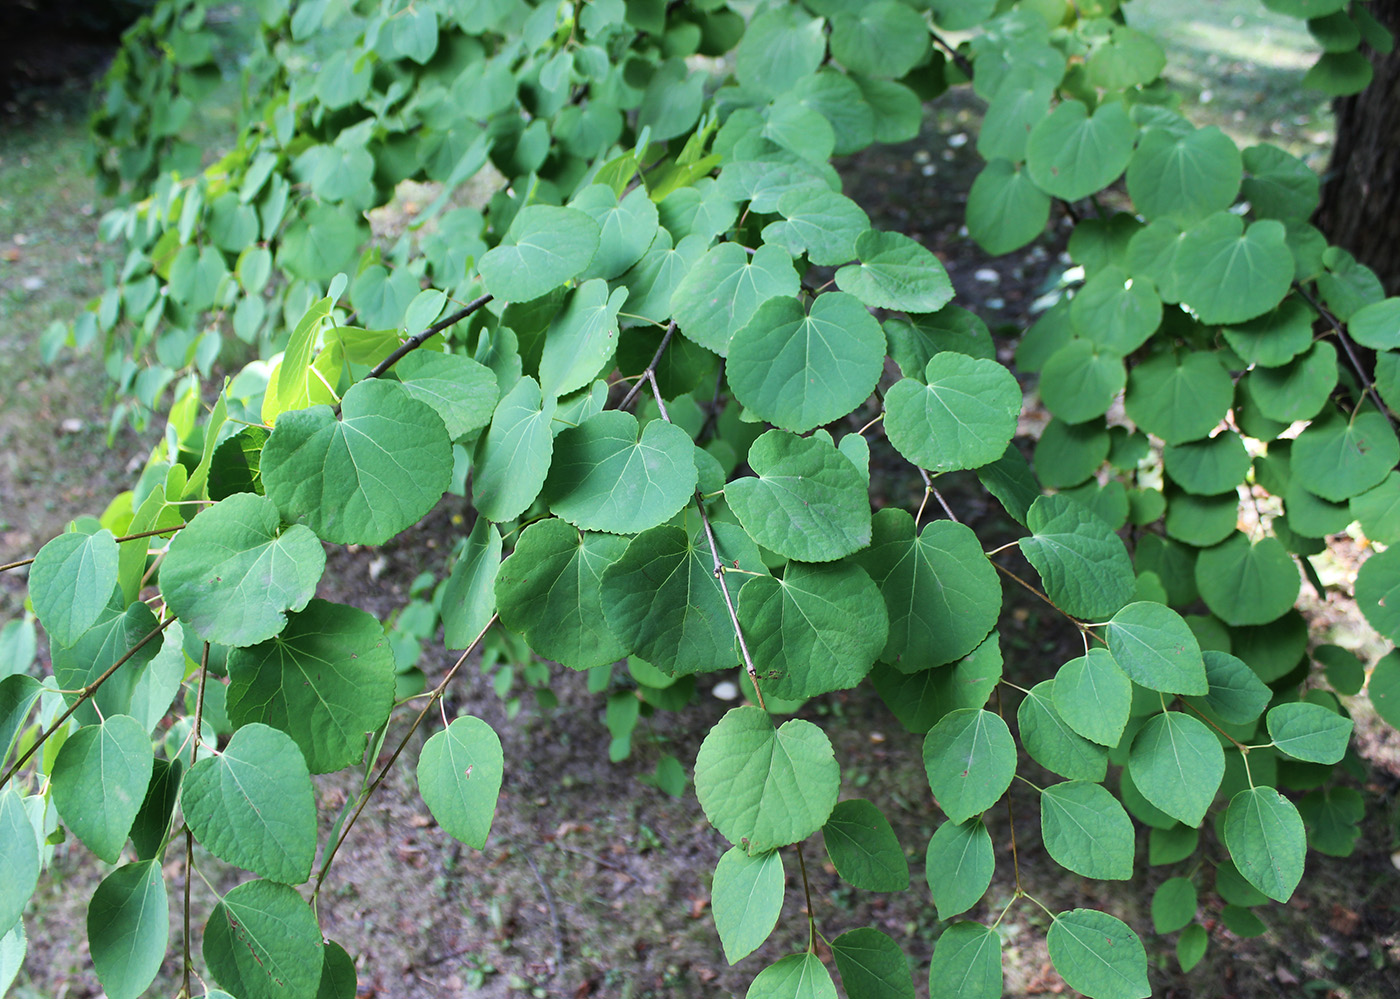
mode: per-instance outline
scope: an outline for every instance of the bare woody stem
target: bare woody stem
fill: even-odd
[[[425,718],[444,695],[447,687],[498,618],[494,613],[486,624],[468,646],[431,693],[427,701],[374,780],[361,796],[359,803],[323,862],[317,876],[311,899],[314,904],[334,858],[370,799],[386,777]]]
[[[1395,425],[1386,406],[1380,398],[1372,380],[1367,377],[1349,337],[1336,317],[1319,302],[1299,283],[1295,282],[1294,286],[1305,301],[1326,321],[1336,334],[1352,368],[1363,386],[1363,392],[1368,394],[1380,413],[1384,416],[1394,429]]]
[[[814,913],[807,870],[801,842],[794,844],[797,855],[801,872],[808,923],[809,936],[807,949],[808,953],[815,953],[816,934]]]
[[[745,667],[752,683],[759,707],[766,709],[757,671],[737,616],[735,605],[728,588],[724,568],[710,522],[704,506],[704,499],[697,486],[695,493],[696,504],[712,557],[713,573],[718,582],[730,616],[732,626],[739,644]],[[656,382],[654,371],[648,369],[647,375],[662,418],[670,424],[669,414]]]
[[[673,319],[669,324],[661,342],[645,370],[621,401],[617,408],[625,410],[639,392],[643,381],[651,377],[660,361],[676,330],[676,324]]]
[[[72,705],[44,731],[30,748],[0,778],[0,786],[5,785],[83,703],[91,699],[102,685],[123,665],[147,644],[162,633],[176,619],[173,615],[160,623],[156,628],[149,632],[90,684],[80,689],[78,697]]]
[[[192,962],[190,949],[191,929],[191,880],[193,872],[193,833],[186,823],[185,835],[186,857],[183,892],[183,987],[180,995],[188,998],[191,994],[190,981]],[[199,743],[210,650],[210,644],[206,642],[203,646],[200,667],[200,678],[192,731],[191,754],[191,766],[195,761]]]
[[[372,369],[365,377],[370,378],[380,377],[390,369],[404,356],[420,347],[433,336],[449,328],[472,314],[493,300],[493,295],[486,294],[470,302],[461,309],[439,321],[421,332],[411,337]]]
[[[126,542],[175,532],[187,525],[183,524],[169,526],[115,538],[115,542],[119,544]],[[35,561],[34,557],[28,558],[0,565],[0,571],[5,571],[29,565]]]

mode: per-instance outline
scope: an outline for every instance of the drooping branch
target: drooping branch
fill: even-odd
[[[370,799],[386,777],[427,715],[444,695],[447,687],[496,621],[497,617],[494,613],[489,620],[430,694],[427,701],[374,780],[364,791],[353,813],[342,829],[335,843],[326,856],[317,875],[311,899],[314,904],[334,858]]]
[[[1352,368],[1362,385],[1363,392],[1369,395],[1379,411],[1395,429],[1395,424],[1388,409],[1379,397],[1373,381],[1367,376],[1350,340],[1339,320],[1299,283],[1295,282],[1294,286],[1301,296],[1334,331]]]
[[[435,323],[423,331],[409,338],[369,372],[366,377],[371,378],[380,377],[393,367],[402,357],[422,346],[428,339],[458,323],[489,303],[494,297],[488,293],[472,301],[456,312]]]
[[[152,640],[160,635],[176,618],[172,615],[137,641],[135,645],[118,659],[90,684],[81,689],[77,698],[35,741],[33,745],[0,777],[0,786],[5,785],[83,703],[91,699],[104,683],[123,665]]]
[[[187,524],[180,524],[159,528],[115,538],[117,544],[174,532],[183,528]],[[24,559],[0,565],[0,571],[4,571],[23,567],[32,564],[35,560],[35,556]]]
[[[712,557],[713,573],[720,586],[731,620],[732,626],[739,644],[745,667],[752,683],[759,707],[766,709],[755,665],[737,616],[735,604],[727,586],[724,567],[704,504],[704,498],[697,487],[695,494],[696,504]],[[652,370],[648,370],[647,376],[662,417],[666,422],[671,423],[669,415]]]

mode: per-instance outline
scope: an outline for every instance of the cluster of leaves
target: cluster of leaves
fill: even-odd
[[[1134,821],[1150,828],[1148,863],[1181,870],[1154,897],[1153,918],[1189,969],[1208,946],[1198,893],[1212,883],[1237,934],[1262,927],[1250,907],[1292,896],[1308,850],[1350,853],[1363,803],[1333,772],[1358,770],[1342,696],[1360,692],[1363,666],[1336,646],[1312,649],[1295,603],[1309,555],[1354,521],[1372,542],[1399,541],[1400,301],[1310,225],[1318,178],[1292,155],[1191,125],[1160,78],[1162,51],[1109,0],[768,2],[747,19],[724,2],[261,0],[235,148],[203,171],[184,170],[174,135],[185,72],[206,66],[198,0],[168,0],[134,30],[108,84],[102,134],[139,152],[98,157],[138,195],[104,222],[130,248],[119,278],[70,336],[105,339],[112,375],[147,409],[170,404],[166,432],[134,489],[40,550],[29,573],[33,612],[49,636],[53,676],[35,680],[33,621],[5,626],[0,694],[0,983],[24,954],[22,915],[61,826],[115,868],[92,897],[91,960],[109,996],[144,993],[168,949],[165,852],[181,840],[255,876],[221,896],[202,934],[203,965],[220,987],[244,998],[354,995],[353,961],[319,932],[312,902],[362,807],[472,651],[498,623],[542,658],[605,676],[625,656],[632,678],[607,711],[619,754],[642,707],[683,707],[697,674],[736,668],[753,704],[731,710],[706,737],[692,773],[699,802],[729,849],[714,872],[713,918],[730,962],[754,952],[783,915],[784,853],[820,830],[840,876],[871,892],[908,889],[907,850],[873,802],[842,798],[839,763],[817,724],[771,717],[868,680],[922,747],[940,823],[927,845],[927,883],[944,920],[981,904],[993,876],[994,850],[983,816],[1019,777],[1038,780],[1042,842],[1053,861],[1086,879],[1127,880],[1139,872]],[[989,162],[968,194],[968,231],[993,253],[1037,238],[1057,202],[1077,220],[1069,250],[1083,281],[1027,332],[1016,353],[1052,416],[1028,463],[1014,442],[1023,395],[981,320],[957,305],[939,259],[906,235],[874,229],[830,165],[831,157],[917,134],[921,100],[966,80],[989,104],[977,148]],[[448,490],[468,496],[476,516],[447,577],[393,637],[369,614],[315,598],[328,545],[378,545],[417,524]],[[1085,653],[1019,687],[1002,678],[1000,561],[946,505],[935,479],[970,472],[1026,533],[1018,543],[1051,604],[1082,632]],[[477,848],[487,839],[504,768],[499,740],[479,718],[445,719],[416,762],[422,797],[446,832]],[[1051,912],[1048,953],[1067,984],[1095,999],[1147,996],[1147,955],[1138,934],[1109,912]],[[933,996],[1000,995],[1000,918],[948,924],[931,959]],[[830,940],[844,988],[853,998],[913,995],[907,956],[883,931],[863,926]],[[882,435],[948,516],[872,507],[870,442]],[[757,973],[751,999],[835,996],[811,927],[810,947]],[[1384,550],[1362,566],[1356,597],[1378,632],[1400,637],[1400,551]],[[441,186],[393,245],[371,244],[366,218],[408,178]],[[312,773],[365,770],[321,852]],[[1344,22],[1385,45],[1362,5],[1279,2],[1338,39]],[[438,621],[462,660],[426,694],[411,661]],[[1400,662],[1392,653],[1370,675],[1371,702],[1392,723],[1400,714]],[[203,381],[240,340],[259,353],[205,401]],[[426,700],[376,776],[394,708]],[[506,179],[473,208],[456,194],[490,164]],[[176,89],[133,93],[146,59],[167,67]],[[998,687],[1023,694],[1014,720],[987,706]],[[675,791],[685,779],[673,760],[656,782]],[[972,33],[955,51],[939,31]]]

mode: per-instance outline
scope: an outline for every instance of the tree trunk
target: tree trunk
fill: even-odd
[[[1390,296],[1400,294],[1400,48],[1388,55],[1371,53],[1375,75],[1372,83],[1363,93],[1336,101],[1337,138],[1332,159],[1324,179],[1321,204],[1314,220],[1332,242],[1352,252],[1358,260],[1376,272]],[[1370,12],[1400,40],[1400,0],[1376,0],[1368,5]]]

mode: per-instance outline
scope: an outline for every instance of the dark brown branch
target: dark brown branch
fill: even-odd
[[[488,293],[474,300],[453,314],[439,321],[420,333],[411,337],[371,370],[366,377],[371,378],[380,377],[393,367],[402,357],[417,349],[433,336],[449,328],[479,310],[494,298]]]
[[[1336,317],[1319,302],[1299,283],[1295,282],[1294,286],[1303,298],[1334,331],[1353,370],[1362,384],[1363,393],[1368,394],[1379,411],[1395,430],[1395,424],[1388,409],[1379,396],[1371,379],[1367,376],[1342,325]]]
[[[644,381],[648,379],[654,371],[670,342],[676,330],[676,324],[673,319],[668,325],[662,340],[660,344],[646,368],[616,408],[625,410],[639,392]]]
[[[972,63],[968,59],[937,32],[931,30],[930,33],[935,44],[946,52],[959,70],[970,80],[974,78],[974,71]]]
[[[431,693],[428,700],[375,779],[363,793],[355,810],[341,831],[340,835],[322,863],[312,894],[312,902],[317,897],[334,858],[370,799],[387,775],[427,715],[443,696],[447,687],[497,619],[494,613],[485,625]]]

